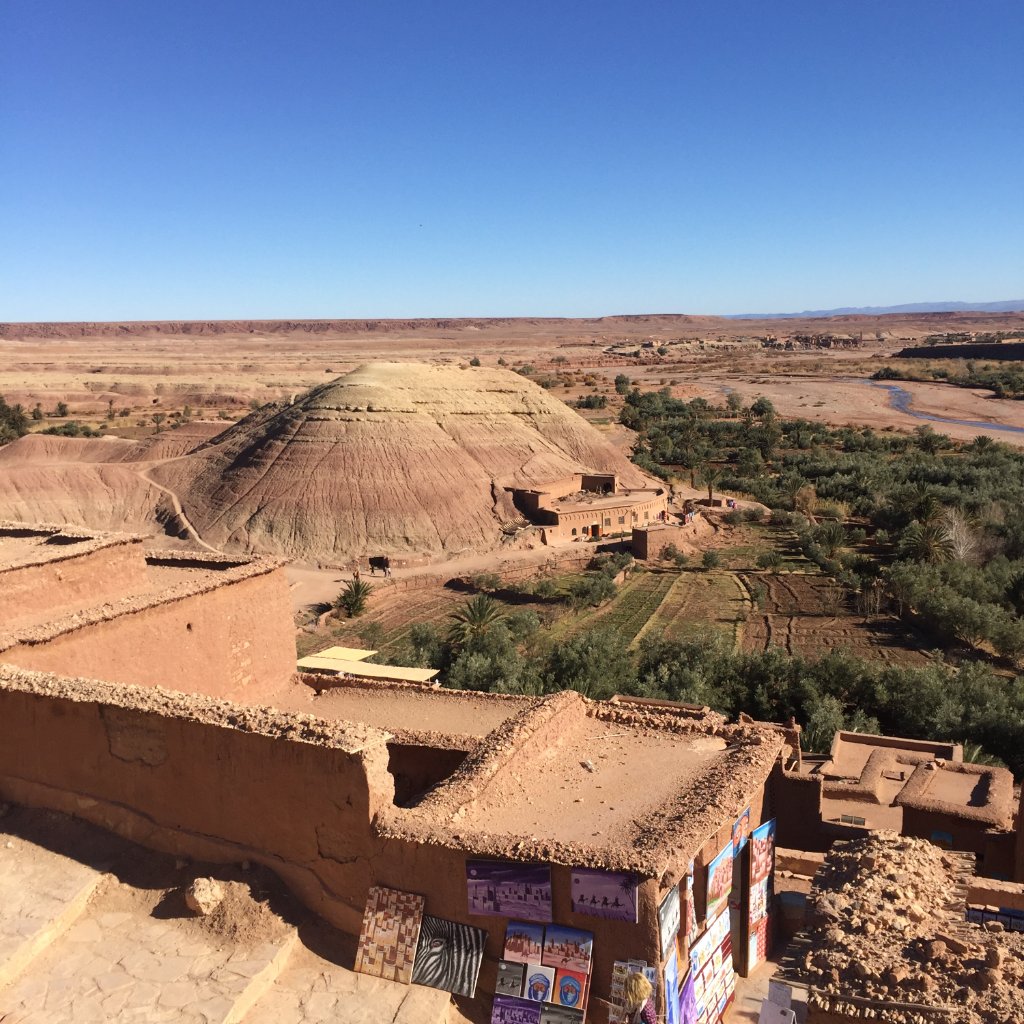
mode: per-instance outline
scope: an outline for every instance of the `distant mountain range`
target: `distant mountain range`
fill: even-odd
[[[974,303],[960,302],[929,302],[877,307],[844,307],[825,310],[810,310],[792,313],[746,314],[735,314],[726,316],[727,319],[773,319],[810,318],[849,315],[877,315],[906,313],[989,312],[1024,312],[1024,299],[1003,301]]]

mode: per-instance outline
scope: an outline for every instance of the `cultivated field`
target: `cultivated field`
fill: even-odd
[[[763,651],[773,647],[782,648],[789,654],[817,657],[829,652],[841,650],[862,658],[914,666],[924,665],[931,658],[924,646],[915,646],[915,638],[904,623],[890,615],[862,615],[852,610],[849,596],[839,584],[824,575],[745,573],[738,576],[749,594],[760,588],[764,593],[762,607],[752,609],[743,630],[742,648],[751,651]]]

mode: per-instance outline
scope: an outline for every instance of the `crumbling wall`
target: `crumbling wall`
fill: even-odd
[[[1024,788],[1022,788],[1016,823],[1016,864],[1014,876],[1017,881],[1024,883]]]
[[[295,640],[286,578],[278,568],[192,595],[123,612],[104,620],[89,622],[37,642],[26,639],[0,654],[0,660],[31,670],[83,676],[141,686],[156,686],[251,702],[271,697],[295,673]]]
[[[2,572],[0,579],[0,623],[5,631],[41,621],[49,621],[60,615],[79,610],[83,607],[121,598],[126,590],[144,586],[146,568],[142,550],[142,538],[125,537],[120,543],[108,543],[101,547],[84,541],[64,547],[41,547],[39,553],[53,556],[27,565],[15,566]]]
[[[373,883],[371,822],[381,806],[392,803],[393,787],[387,769],[386,734],[362,726],[327,723],[309,716],[290,715],[157,691],[58,678],[0,667],[0,798],[74,814],[149,847],[204,860],[260,862],[275,871],[305,903],[341,929],[358,931],[368,886]]]

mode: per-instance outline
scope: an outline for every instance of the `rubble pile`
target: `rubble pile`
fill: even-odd
[[[947,854],[926,841],[883,831],[864,839],[834,845],[812,891],[813,916],[801,973],[810,986],[809,1005],[841,1019],[872,1018],[896,1024],[943,1021],[953,1024],[1024,1024],[1024,936],[1005,932],[1001,924],[973,925],[966,922],[963,895],[964,874],[971,868],[962,855]]]

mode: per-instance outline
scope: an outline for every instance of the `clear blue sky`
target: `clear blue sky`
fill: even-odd
[[[726,313],[959,299],[979,301],[1024,298],[1024,4],[1019,0],[680,0],[622,3],[605,0],[361,0],[166,0],[12,0],[0,10],[0,224],[0,320],[483,315],[592,315],[633,312]]]

